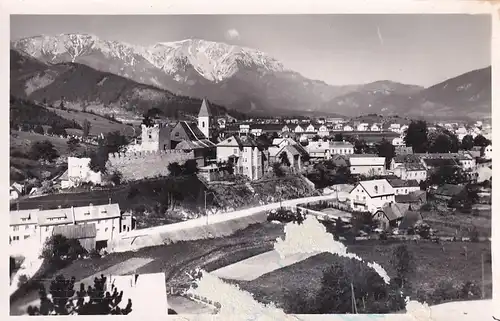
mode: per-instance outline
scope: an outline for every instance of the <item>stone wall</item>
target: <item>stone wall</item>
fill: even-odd
[[[164,150],[160,151],[117,153],[109,154],[108,162],[107,166],[110,171],[117,170],[123,175],[123,179],[129,181],[158,176],[165,176],[169,174],[168,167],[170,163],[176,162],[181,165],[190,159],[194,159],[194,151],[186,152],[182,150]]]

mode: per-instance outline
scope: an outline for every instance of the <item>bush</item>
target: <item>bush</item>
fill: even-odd
[[[56,269],[64,267],[68,263],[78,258],[79,254],[80,255],[86,254],[87,252],[81,245],[78,240],[74,239],[69,239],[62,235],[58,234],[51,236],[46,242],[42,251],[41,258],[45,259]]]

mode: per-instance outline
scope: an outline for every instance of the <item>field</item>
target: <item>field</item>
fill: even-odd
[[[428,291],[434,289],[440,281],[450,281],[458,286],[467,281],[472,281],[478,285],[481,281],[481,251],[491,252],[490,243],[469,243],[465,245],[468,249],[468,257],[464,256],[464,243],[453,243],[437,244],[429,242],[407,242],[406,244],[414,256],[415,272],[410,278],[413,296],[419,291]],[[320,254],[303,261],[266,274],[252,281],[231,281],[239,284],[243,289],[253,293],[260,302],[267,303],[272,301],[279,305],[283,303],[284,288],[291,290],[299,288],[307,289],[310,294],[319,289],[323,270],[333,262],[334,257],[326,254]],[[389,276],[394,277],[395,271],[390,263],[393,248],[402,242],[395,242],[383,244],[378,241],[364,241],[348,246],[349,251],[357,254],[366,261],[376,261],[388,272]],[[487,297],[491,297],[492,276],[491,263],[485,259],[485,276]]]
[[[423,212],[424,221],[428,223],[432,228],[438,230],[438,235],[456,235],[460,237],[470,237],[470,230],[475,227],[479,233],[479,236],[490,237],[491,235],[491,209],[487,210],[479,210],[476,216],[470,214],[466,214],[458,212],[454,213],[440,214],[432,212]]]
[[[48,140],[53,144],[55,149],[61,154],[66,154],[69,152],[67,143],[67,139],[62,138],[54,136],[47,136],[34,133],[13,130],[10,136],[10,146],[11,150],[14,150],[25,154],[29,152],[30,147],[33,142],[40,141]],[[84,150],[86,148],[92,148],[91,145],[80,144],[80,150]]]
[[[49,110],[54,112],[58,115],[66,119],[75,120],[78,124],[83,125],[84,120],[88,120],[91,124],[90,135],[94,136],[98,135],[102,133],[105,134],[109,132],[118,131],[127,136],[134,136],[134,131],[130,125],[122,124],[116,121],[110,120],[101,116],[79,111],[68,109],[69,110],[64,110],[53,108],[46,108]]]
[[[186,287],[188,280],[185,272],[198,267],[211,271],[261,253],[271,250],[275,239],[283,234],[283,225],[267,223],[253,225],[243,230],[237,232],[230,237],[177,243],[163,246],[144,248],[134,252],[114,253],[99,259],[77,260],[67,267],[56,273],[69,277],[74,276],[79,281],[108,269],[115,269],[118,264],[133,258],[153,259],[150,263],[141,266],[129,273],[144,273],[165,272],[167,289],[177,290]],[[21,314],[20,308],[30,302],[37,299],[38,295],[36,291],[32,291],[25,296],[11,303],[11,314]],[[46,285],[52,276],[48,275],[43,278]]]

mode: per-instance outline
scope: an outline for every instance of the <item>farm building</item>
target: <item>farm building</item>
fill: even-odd
[[[96,249],[96,226],[93,222],[92,224],[74,225],[69,225],[55,226],[53,230],[53,235],[62,235],[68,239],[75,239],[79,241],[83,248],[90,252]]]

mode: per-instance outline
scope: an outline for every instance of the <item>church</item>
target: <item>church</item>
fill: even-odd
[[[207,99],[203,99],[198,116],[198,123],[191,123],[187,121],[179,121],[175,124],[156,123],[151,126],[142,125],[141,142],[140,151],[157,151],[174,149],[188,151],[194,151],[195,157],[199,166],[204,166],[207,158],[215,158],[215,153],[216,145],[211,141],[214,139],[215,120],[211,111],[210,105]]]

